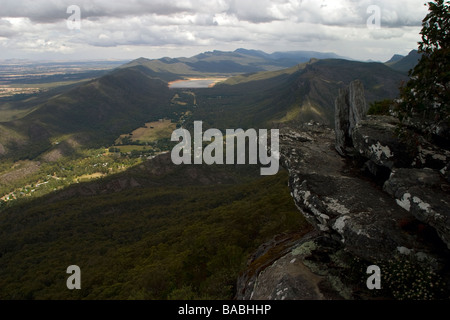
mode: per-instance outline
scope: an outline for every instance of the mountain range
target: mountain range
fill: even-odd
[[[136,59],[98,78],[80,84],[57,88],[30,98],[6,103],[9,109],[21,110],[21,117],[5,122],[0,122],[0,156],[8,156],[17,159],[33,159],[56,148],[64,153],[72,152],[75,146],[97,147],[111,145],[119,135],[130,132],[147,121],[154,121],[161,118],[179,118],[181,113],[189,111],[192,119],[202,120],[208,124],[219,128],[230,127],[254,127],[273,126],[277,123],[295,120],[305,121],[314,120],[323,122],[332,126],[334,117],[334,100],[339,90],[355,79],[360,79],[365,85],[368,102],[389,98],[395,98],[401,83],[407,79],[405,69],[413,62],[416,55],[412,53],[406,57],[398,57],[386,63],[364,62],[345,60],[332,53],[322,53],[302,51],[267,53],[255,50],[238,49],[233,52],[213,51],[200,54],[190,58]],[[168,82],[193,77],[207,78],[217,76],[229,78],[214,87],[206,89],[188,89],[195,93],[197,104],[183,107],[173,105],[173,97],[181,90],[169,89]]]
[[[205,52],[189,58],[170,58],[166,57],[152,60],[144,58],[137,59],[127,64],[123,65],[123,69],[135,66],[146,67],[151,74],[168,81],[177,79],[181,76],[197,76],[212,75],[216,74],[221,75],[230,75],[255,72],[268,71],[272,71],[291,67],[295,65],[309,61],[311,58],[326,59],[343,58],[333,53],[324,53],[309,51],[276,52],[269,54],[259,50],[249,50],[240,48],[232,52],[227,52],[215,50],[210,52]]]

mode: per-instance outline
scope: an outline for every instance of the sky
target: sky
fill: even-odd
[[[65,60],[105,60],[109,59],[130,60],[142,57],[153,59],[164,57],[189,57],[202,52],[215,50],[230,51],[241,48],[262,50],[266,52],[304,50],[336,53],[344,57],[360,60],[386,61],[395,54],[405,55],[418,46],[422,21],[429,10],[423,0],[245,0],[135,0],[121,1],[99,0],[0,0],[0,59]]]

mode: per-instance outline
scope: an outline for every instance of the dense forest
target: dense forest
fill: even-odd
[[[237,275],[245,269],[247,258],[260,245],[279,233],[301,232],[310,228],[294,206],[287,187],[287,173],[283,171],[277,175],[263,178],[250,174],[243,175],[239,184],[222,183],[220,179],[215,183],[200,184],[195,179],[203,174],[211,178],[211,168],[198,168],[191,183],[184,167],[175,172],[169,173],[165,185],[130,188],[116,193],[69,197],[55,197],[54,194],[17,205],[3,212],[0,217],[0,299],[228,299],[233,298]],[[82,289],[71,291],[66,288],[66,267],[76,264],[82,269]],[[88,188],[91,182],[74,186],[80,190]],[[177,179],[186,179],[177,187]],[[109,182],[118,182],[112,178]]]

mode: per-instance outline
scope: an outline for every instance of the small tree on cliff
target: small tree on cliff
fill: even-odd
[[[423,53],[421,59],[414,69],[410,71],[410,79],[402,89],[400,94],[402,101],[400,105],[400,118],[419,118],[430,121],[437,122],[450,118],[450,108],[449,104],[450,100],[450,1],[439,0],[428,3],[429,12],[423,20],[421,33],[422,39],[419,43],[419,53]]]

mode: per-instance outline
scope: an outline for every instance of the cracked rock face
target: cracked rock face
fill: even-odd
[[[366,158],[376,166],[392,169],[394,166],[399,167],[409,166],[413,162],[413,157],[409,155],[406,144],[402,143],[397,136],[396,131],[398,122],[395,118],[387,116],[368,116],[367,119],[359,122],[352,133],[352,138],[354,149],[362,156]]]
[[[354,270],[351,261],[355,260],[374,264],[407,255],[424,263],[426,269],[438,270],[448,270],[450,253],[450,150],[440,148],[426,141],[424,137],[416,136],[420,146],[415,149],[397,136],[398,120],[388,116],[365,116],[364,90],[359,82],[355,81],[346,89],[341,91],[336,100],[336,131],[314,122],[280,129],[280,163],[289,173],[289,185],[294,203],[301,213],[314,228],[313,232],[282,247],[275,242],[262,247],[249,262],[251,272],[244,274],[238,282],[238,299],[365,299],[354,289],[366,285],[346,276]],[[450,279],[448,271],[443,271],[443,275]],[[372,175],[363,175],[368,170]],[[275,256],[267,254],[275,251]]]
[[[394,199],[371,181],[360,176],[358,172],[352,169],[344,158],[339,157],[334,148],[334,135],[332,131],[319,125],[312,127],[307,128],[308,141],[298,143],[286,137],[293,134],[292,129],[286,129],[288,135],[281,132],[281,159],[284,167],[288,169],[290,178],[289,183],[294,201],[299,210],[316,229],[345,244],[346,248],[355,254],[366,259],[382,258],[393,254],[399,247],[422,246],[404,232],[396,222],[408,217],[409,213],[399,206]]]
[[[367,159],[366,166],[373,175],[377,176],[380,167],[390,170],[394,168],[429,168],[437,170],[450,182],[448,170],[450,161],[450,151],[438,147],[426,141],[423,137],[415,135],[415,139],[417,139],[418,146],[414,146],[408,145],[398,137],[397,131],[399,123],[398,119],[388,116],[367,116],[367,119],[360,121],[356,126],[352,133],[352,138],[354,149],[361,156]]]
[[[410,213],[419,220],[435,228],[439,236],[446,244],[450,250],[450,187],[446,181],[436,171],[429,169],[410,169],[402,168],[394,171],[384,185],[384,190],[395,198],[398,205]]]
[[[373,175],[378,176],[381,167],[390,172],[384,185],[384,190],[394,198],[398,206],[410,213],[419,220],[435,228],[441,239],[450,247],[450,190],[448,169],[450,158],[450,151],[438,147],[428,142],[421,136],[415,136],[420,144],[413,153],[396,134],[398,120],[387,116],[370,116],[357,124],[352,136],[355,150],[362,156],[367,159],[366,166]]]
[[[273,241],[261,247],[248,263],[249,269],[238,281],[237,299],[272,299],[276,300],[291,299],[313,300],[328,299],[362,299],[369,298],[354,290],[355,286],[365,286],[365,283],[349,283],[347,277],[350,268],[347,262],[354,258],[372,262],[385,261],[403,255],[413,255],[433,262],[433,268],[445,264],[446,254],[443,250],[445,244],[436,248],[434,243],[425,242],[418,234],[404,226],[427,219],[412,211],[419,210],[429,214],[446,205],[447,198],[439,196],[442,200],[439,204],[432,201],[413,187],[420,178],[426,187],[439,187],[444,179],[434,171],[432,175],[426,175],[414,178],[409,186],[403,179],[407,177],[411,177],[411,173],[397,169],[383,188],[361,173],[348,158],[341,157],[335,150],[335,138],[333,130],[317,123],[298,125],[294,128],[285,127],[280,129],[280,145],[281,165],[289,171],[289,184],[294,203],[314,228],[313,232],[294,241]],[[445,233],[448,223],[435,217],[434,225],[440,235]],[[273,257],[269,252],[277,252]],[[409,192],[410,196],[402,197]],[[430,218],[426,222],[432,224]]]

